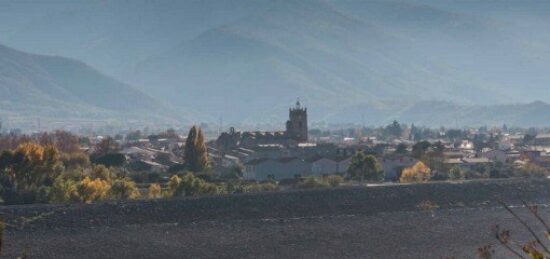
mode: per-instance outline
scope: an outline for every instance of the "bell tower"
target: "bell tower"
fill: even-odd
[[[299,99],[296,103],[295,107],[289,108],[289,119],[286,124],[286,132],[287,136],[294,140],[298,142],[308,142],[308,136],[307,113],[307,108],[301,106]]]

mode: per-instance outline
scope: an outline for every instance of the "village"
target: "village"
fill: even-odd
[[[550,134],[540,133],[534,130],[507,129],[505,125],[501,128],[453,129],[431,129],[402,125],[395,121],[386,127],[325,131],[314,129],[308,130],[307,109],[298,102],[289,111],[289,119],[286,123],[286,130],[272,132],[250,131],[240,131],[232,127],[226,132],[221,133],[217,139],[206,141],[210,169],[201,176],[210,181],[240,180],[257,182],[276,181],[280,186],[297,184],[307,178],[337,175],[350,180],[349,170],[353,157],[359,152],[375,157],[383,173],[383,182],[406,182],[401,176],[404,169],[411,168],[420,163],[429,171],[429,175],[417,181],[459,180],[537,176],[546,177],[550,169]],[[112,151],[123,156],[122,161],[118,166],[124,166],[137,183],[164,182],[168,180],[169,176],[185,169],[184,149],[186,137],[172,129],[158,134],[143,135],[138,131],[113,137],[99,136],[86,139],[80,148],[92,155],[97,151],[98,145],[107,138],[117,146]]]

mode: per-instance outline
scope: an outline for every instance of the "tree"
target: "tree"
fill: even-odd
[[[404,169],[402,173],[400,178],[400,182],[424,182],[428,181],[431,177],[431,169],[422,162],[420,161],[411,167],[407,168]]]
[[[190,130],[186,141],[184,154],[185,158],[185,165],[187,170],[194,172],[201,172],[208,168],[208,157],[206,144],[204,135],[201,129],[194,126]]]
[[[89,167],[90,165],[90,160],[89,156],[82,152],[78,152],[74,153],[65,153],[61,154],[60,158],[65,168],[69,168],[69,169],[81,167],[82,168]]]
[[[394,120],[393,123],[387,126],[386,125],[385,131],[387,135],[392,136],[398,138],[400,137],[402,133],[402,129],[401,125],[396,121],[398,120]]]
[[[412,156],[417,159],[419,159],[423,158],[426,152],[427,152],[431,145],[428,141],[420,141],[422,142],[417,142],[417,143],[413,145],[412,152]]]
[[[98,166],[93,166],[89,174],[90,177],[92,177],[92,179],[100,179],[109,182],[116,178],[116,175],[108,168],[103,165],[96,165]]]
[[[445,151],[445,147],[441,141],[438,141],[432,145],[433,155],[439,156],[443,155],[444,151]]]
[[[352,157],[350,165],[348,169],[348,174],[354,179],[359,179],[362,181],[366,180],[375,182],[378,181],[382,181],[384,178],[384,173],[382,167],[375,157],[371,155],[366,155],[361,149]]]
[[[395,152],[395,154],[401,154],[399,155],[407,154],[408,150],[406,149],[408,148],[406,144],[402,143],[401,143],[397,145]]]
[[[140,193],[134,182],[127,178],[122,178],[114,181],[111,186],[109,190],[109,194],[111,198],[118,199],[124,199],[122,200],[130,199],[134,199],[139,198],[140,194]]]
[[[41,201],[47,194],[55,179],[63,170],[63,166],[59,158],[59,153],[55,147],[50,145],[46,146],[42,146],[31,142],[27,142],[19,145],[15,151],[4,151],[0,157],[0,175],[2,179],[2,195],[6,203],[31,203]]]
[[[446,133],[447,138],[452,141],[458,140],[463,138],[463,131],[458,129],[449,129]]]
[[[77,186],[75,182],[70,179],[66,179],[62,176],[56,177],[56,179],[51,189],[49,196],[49,201],[53,203],[67,203],[74,200],[78,200],[79,198],[77,190]]]
[[[53,134],[54,140],[54,144],[55,146],[60,152],[65,153],[73,153],[80,152],[80,146],[79,139],[77,136],[70,133],[66,131],[58,130]]]
[[[105,138],[98,143],[95,148],[95,152],[97,155],[101,155],[109,153],[113,153],[117,151],[120,148],[118,143],[110,136]]]
[[[126,140],[129,141],[135,141],[139,140],[142,136],[141,131],[139,130],[135,130],[137,131],[132,131],[127,134],[126,136]]]
[[[87,203],[90,203],[94,201],[103,200],[107,198],[110,187],[108,182],[99,178],[93,180],[89,177],[85,177],[76,187],[76,190],[78,194],[79,201]]]
[[[92,157],[92,161],[94,164],[103,165],[107,167],[121,167],[126,163],[126,159],[125,155],[118,153],[107,153],[97,156]]]

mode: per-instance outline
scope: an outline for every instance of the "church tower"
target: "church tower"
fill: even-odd
[[[286,132],[287,136],[294,140],[298,142],[308,142],[308,136],[307,113],[307,108],[301,106],[301,105],[298,99],[294,108],[289,108],[289,119],[286,124]]]

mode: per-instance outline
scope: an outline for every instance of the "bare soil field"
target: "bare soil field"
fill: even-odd
[[[512,230],[512,237],[520,241],[526,241],[531,237],[508,213],[497,205],[499,200],[516,206],[520,203],[518,197],[541,205],[541,215],[550,220],[550,209],[543,204],[550,204],[550,181],[545,179],[531,180],[510,180],[484,181],[367,187],[360,187],[207,197],[64,205],[26,205],[0,207],[0,213],[9,225],[5,237],[5,258],[14,258],[26,252],[33,258],[439,258],[451,256],[458,258],[476,258],[477,247],[490,244],[496,249],[496,258],[511,258],[510,254],[501,249],[494,237],[492,227],[496,224]],[[517,207],[516,210],[532,224],[536,223],[529,215],[525,208]],[[429,201],[432,207],[418,206]]]

